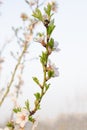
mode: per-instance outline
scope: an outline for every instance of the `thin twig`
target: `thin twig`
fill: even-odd
[[[0,106],[1,106],[9,92],[15,77],[16,72],[21,62],[22,58],[24,55],[27,49],[27,45],[25,44],[24,48],[21,54],[18,59],[18,63],[16,65],[13,73],[10,81],[8,85],[5,93],[2,98],[0,102]]]

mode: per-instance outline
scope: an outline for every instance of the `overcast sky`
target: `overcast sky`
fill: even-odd
[[[44,98],[41,105],[42,105],[42,109],[40,110],[38,114],[43,118],[44,117],[53,118],[57,116],[61,112],[87,112],[87,57],[87,7],[87,0],[57,0],[59,8],[57,13],[55,15],[55,19],[56,27],[53,35],[55,39],[59,42],[59,48],[62,50],[57,54],[52,54],[52,59],[56,64],[59,68],[60,75],[59,77],[52,80],[52,85],[47,94]],[[21,21],[19,19],[21,12],[24,12],[28,10],[28,6],[26,9],[26,3],[25,5],[23,0],[19,1],[17,0],[11,1],[13,0],[5,0],[4,3],[1,8],[2,16],[0,16],[0,44],[5,41],[6,38],[10,38],[12,34],[11,27],[19,25]],[[27,90],[24,90],[25,95],[27,96],[28,94]],[[34,64],[37,64],[36,60]],[[35,47],[35,50],[40,51],[36,49]],[[37,67],[39,69],[38,64]]]

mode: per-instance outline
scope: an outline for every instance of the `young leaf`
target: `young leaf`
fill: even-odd
[[[31,116],[29,116],[28,120],[34,123],[35,119]]]
[[[35,82],[35,83],[39,85],[39,81],[37,77],[33,77],[33,79]]]
[[[21,108],[19,106],[18,108],[14,108],[13,111],[16,113],[21,112]]]
[[[42,64],[46,65],[47,61],[47,53],[46,52],[42,52],[42,56],[40,56],[40,60]]]
[[[44,10],[45,12],[48,16],[49,18],[51,15],[51,6],[52,8],[51,4],[48,3],[47,8],[45,6]]]
[[[49,78],[53,77],[54,73],[54,71],[53,70],[49,70],[48,72],[48,76]]]
[[[43,17],[41,12],[37,7],[36,9],[33,13],[32,16],[33,16],[38,19],[38,20],[43,21]]]
[[[35,93],[34,95],[38,101],[40,98],[41,97],[39,92]]]
[[[12,122],[8,122],[6,126],[12,129],[13,130],[14,128],[14,123]]]
[[[48,43],[48,45],[52,50],[54,46],[54,39],[52,37]]]
[[[48,26],[47,30],[47,34],[50,36],[53,31],[55,27],[54,22],[54,20],[52,20]]]
[[[50,86],[50,84],[47,84],[45,83],[46,92],[49,88]]]
[[[30,110],[29,100],[27,98],[27,101],[25,101],[25,105],[27,110]]]

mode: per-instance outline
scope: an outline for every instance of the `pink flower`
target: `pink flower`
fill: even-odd
[[[27,110],[25,109],[21,110],[23,111],[17,113],[17,116],[16,123],[20,125],[21,128],[23,128],[28,121],[28,116],[29,114]]]

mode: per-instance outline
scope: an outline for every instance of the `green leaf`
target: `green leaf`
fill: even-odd
[[[46,65],[47,61],[47,52],[42,52],[42,56],[40,56],[40,60],[42,64]]]
[[[54,20],[52,20],[49,24],[47,30],[47,34],[50,36],[53,31],[55,27],[54,22]]]
[[[45,83],[46,92],[49,88],[50,86],[50,84],[47,84]]]
[[[25,106],[27,107],[24,107],[28,110],[30,110],[30,106],[28,98],[25,102]]]
[[[54,46],[54,39],[52,37],[48,43],[48,45],[52,50]]]
[[[14,127],[14,126],[13,122],[8,122],[6,126],[13,129]]]
[[[39,92],[35,93],[34,95],[37,101],[38,100],[39,100],[41,96]]]
[[[37,77],[33,77],[33,79],[35,82],[35,83],[39,85],[39,81]]]
[[[37,32],[37,36],[41,37],[44,36],[44,33],[39,32],[38,34]]]
[[[18,108],[14,108],[13,111],[16,113],[21,112],[21,108],[19,106]]]
[[[45,6],[44,9],[45,12],[48,16],[49,18],[51,15],[51,9],[52,7],[50,3],[48,3],[47,8]]]
[[[37,7],[36,9],[33,13],[32,16],[33,16],[41,21],[43,21],[43,17],[41,12]]]
[[[35,119],[31,116],[29,116],[28,120],[34,123]]]
[[[49,70],[48,72],[48,76],[49,78],[53,77],[54,73],[54,71],[53,70]]]

